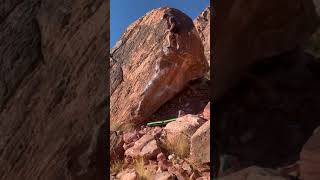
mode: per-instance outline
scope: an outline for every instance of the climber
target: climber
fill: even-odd
[[[176,48],[178,51],[179,47],[178,38],[179,30],[177,26],[177,22],[173,15],[165,13],[162,19],[166,19],[167,21],[167,28],[169,28],[165,31],[168,32],[167,39],[169,46],[167,47],[173,47],[172,45],[175,43]]]

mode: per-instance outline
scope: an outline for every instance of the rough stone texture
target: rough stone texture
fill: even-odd
[[[171,8],[160,8],[151,11],[130,25],[111,51],[111,103],[111,110],[110,114],[111,118],[111,123],[120,122],[131,122],[136,123],[143,122],[162,105],[167,101],[173,97],[185,87],[190,80],[197,79],[205,75],[208,70],[208,66],[204,56],[202,43],[191,19],[179,10]],[[165,37],[166,25],[166,21],[161,19],[165,12],[170,12],[176,16],[177,21],[179,21],[180,35],[180,48],[178,51],[166,48],[167,42]]]
[[[203,117],[204,118],[208,120],[210,120],[210,101],[205,107],[202,113]]]
[[[147,134],[143,136],[139,139],[139,140],[135,142],[133,147],[130,148],[125,151],[125,156],[128,156],[133,158],[144,157],[146,160],[151,159],[156,159],[157,155],[161,152],[159,147],[158,146],[156,141],[152,135]]]
[[[208,176],[204,177],[200,177],[195,180],[210,180],[210,177]],[[235,180],[236,180],[236,179],[235,178]]]
[[[193,160],[197,162],[204,163],[209,163],[210,161],[210,121],[208,121],[204,124],[192,135],[191,140],[190,155]]]
[[[157,173],[153,178],[153,180],[174,180],[175,178],[176,177],[172,174],[166,171],[165,172]]]
[[[134,132],[129,132],[124,134],[123,137],[124,142],[128,144],[134,142],[139,139],[137,131],[132,131]]]
[[[223,177],[219,177],[219,180],[287,180],[287,178],[281,176],[277,171],[270,169],[262,168],[254,166],[247,168]]]
[[[174,143],[178,140],[179,142],[179,139],[186,138],[189,140],[191,137],[196,131],[204,122],[205,121],[196,115],[194,115],[188,114],[188,115],[177,118],[176,121],[175,121],[168,123],[164,129],[166,135],[166,139],[167,139],[169,143]]]
[[[107,94],[108,90],[107,61],[106,52],[109,39],[106,39],[109,8],[106,1],[98,0],[87,1],[83,0],[77,1],[19,0],[1,2],[0,15],[0,115],[1,122],[0,127],[0,179],[7,180],[23,179],[27,180],[44,179],[48,180],[65,179],[97,178],[101,176],[102,169],[95,170],[95,163],[101,164],[102,156],[106,156],[101,142],[107,140],[102,127],[106,128],[102,121],[107,120]],[[81,175],[76,174],[81,171],[86,172]],[[100,153],[99,160],[95,157]]]
[[[214,98],[219,98],[234,85],[238,83],[239,79],[243,74],[248,66],[262,59],[277,55],[286,51],[291,50],[302,44],[314,31],[318,22],[317,16],[315,10],[312,0],[285,0],[281,1],[275,0],[233,0],[229,1],[220,1],[214,5],[217,15],[215,19],[215,44],[216,50],[215,57],[216,61],[213,61],[214,71],[214,76],[212,80],[212,89]]]
[[[129,172],[121,176],[120,180],[137,180],[138,178],[138,174],[135,172]]]
[[[251,67],[248,71],[248,76],[241,81],[239,85],[224,96],[218,103],[219,108],[215,113],[217,120],[220,124],[216,129],[218,132],[221,145],[223,151],[238,155],[242,162],[265,167],[274,167],[286,163],[290,164],[298,160],[301,148],[311,135],[314,129],[320,125],[320,118],[319,106],[320,98],[319,94],[320,86],[319,82],[320,76],[320,63],[316,59],[300,50],[296,50],[271,58],[265,59]]]
[[[204,48],[204,54],[209,65],[210,63],[210,19],[211,15],[210,11],[210,7],[208,7],[194,20],[194,24],[198,32],[203,44]]]
[[[124,155],[124,150],[123,146],[124,144],[123,135],[117,132],[113,131],[111,131],[110,134],[110,161],[118,160],[123,159]]]
[[[320,171],[319,173],[320,165],[320,132],[317,130],[309,139],[303,147],[300,156],[301,161],[300,162],[300,168],[301,178],[304,180],[313,180],[320,179]]]

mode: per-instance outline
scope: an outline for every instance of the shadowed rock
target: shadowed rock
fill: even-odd
[[[108,19],[107,15],[109,9],[107,1],[97,0],[87,1],[83,0],[77,1],[69,1],[31,0],[27,1],[16,0],[1,2],[0,23],[0,115],[1,122],[0,127],[0,180],[11,180],[22,179],[26,180],[43,179],[49,180],[64,179],[94,179],[102,176],[106,169],[102,167],[106,162],[101,163],[102,157],[106,157],[106,148],[101,143],[106,142],[108,138],[103,131],[106,127],[103,123],[107,118],[107,102],[108,83],[106,45],[110,39],[106,39]],[[101,165],[97,171],[96,164]],[[100,152],[99,159],[96,157]]]
[[[227,1],[219,1],[214,8],[216,10],[216,14],[214,31],[216,39],[215,40],[215,61],[213,61],[214,71],[214,76],[212,80],[214,98],[219,98],[239,81],[239,79],[248,66],[264,58],[268,58],[293,49],[305,42],[315,30],[318,20],[312,0],[283,0],[285,1],[271,0],[267,1],[261,0],[231,0]]]

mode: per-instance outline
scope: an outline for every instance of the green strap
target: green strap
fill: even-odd
[[[146,124],[149,126],[160,126],[168,124],[168,123],[176,120],[176,118],[174,118],[172,119],[160,121],[150,122]]]

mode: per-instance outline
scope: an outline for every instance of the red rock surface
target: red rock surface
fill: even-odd
[[[204,48],[204,54],[209,65],[210,63],[210,20],[211,16],[210,7],[208,7],[194,20],[194,24],[202,41]]]
[[[0,129],[0,180],[13,180],[22,179],[26,180],[43,179],[49,180],[64,179],[95,179],[101,177],[105,172],[106,162],[101,162],[106,156],[105,144],[109,137],[104,136],[105,131],[99,131],[107,127],[102,123],[107,119],[108,91],[108,58],[106,52],[109,39],[105,36],[109,31],[108,26],[109,2],[101,0],[87,1],[83,0],[75,1],[66,1],[34,0],[28,1],[15,0],[1,2],[0,19],[0,115],[1,122]],[[94,168],[99,164],[98,169]]]
[[[130,148],[125,151],[125,156],[128,156],[134,158],[142,157],[146,159],[146,160],[151,159],[155,159],[160,152],[161,152],[159,147],[158,146],[156,141],[152,135],[147,134],[143,136],[138,140],[134,143],[133,147]]]
[[[123,139],[123,135],[118,132],[111,131],[110,134],[110,161],[114,161],[118,160],[123,159],[124,155],[124,151],[125,149],[123,147],[124,143]]]
[[[188,115],[177,118],[175,121],[168,123],[164,129],[168,143],[173,143],[173,144],[178,141],[186,138],[189,141],[191,137],[204,122],[205,121],[198,116],[189,114]]]
[[[192,135],[191,140],[190,152],[190,156],[195,162],[204,163],[210,163],[210,121],[205,122],[200,128],[198,128],[196,132]]]
[[[203,117],[204,118],[208,120],[210,120],[210,101],[205,107],[202,113]]]
[[[175,178],[176,177],[172,174],[168,172],[160,172],[162,173],[158,173],[154,176],[153,180],[174,180]]]
[[[131,122],[136,123],[143,122],[162,105],[186,87],[189,81],[201,78],[208,70],[208,65],[205,59],[203,51],[203,46],[191,19],[179,10],[167,8],[159,8],[151,11],[130,25],[115,46],[111,51],[111,98],[110,100],[111,110],[110,114],[111,118],[111,123],[122,122]],[[165,12],[172,12],[180,23],[180,40],[182,42],[178,51],[173,51],[167,48],[165,37],[166,24],[165,20],[161,20]]]

